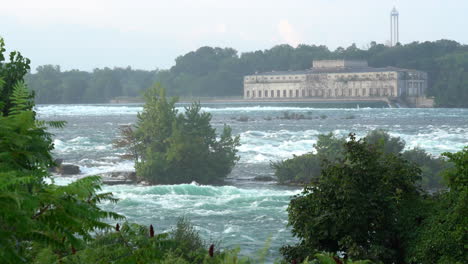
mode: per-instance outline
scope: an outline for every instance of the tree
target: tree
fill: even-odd
[[[0,77],[2,80],[0,84],[0,109],[3,116],[8,116],[11,105],[10,99],[13,92],[13,86],[23,79],[24,75],[27,73],[30,68],[30,61],[28,58],[24,58],[20,52],[14,51],[9,54],[9,62],[6,62],[4,52],[6,51],[5,46],[4,40],[0,36]]]
[[[97,193],[100,189],[100,177],[89,177],[78,180],[66,186],[60,186],[44,181],[50,177],[47,169],[54,164],[51,153],[53,146],[52,136],[47,130],[48,125],[57,128],[63,127],[64,122],[51,121],[47,122],[36,120],[36,116],[33,110],[34,103],[32,94],[28,90],[23,80],[24,70],[30,66],[25,64],[30,61],[23,58],[14,51],[9,57],[15,61],[6,63],[0,62],[0,90],[2,94],[0,101],[1,110],[0,115],[0,208],[0,257],[3,263],[30,263],[37,253],[46,248],[59,256],[71,254],[82,242],[90,239],[93,231],[109,227],[108,223],[102,222],[104,218],[123,219],[118,214],[101,210],[97,204],[103,201],[116,202],[111,193]],[[0,40],[0,58],[3,58],[3,39]],[[16,63],[19,68],[10,66]],[[8,78],[8,82],[3,81]]]
[[[321,172],[321,166],[324,161],[334,162],[343,156],[345,138],[338,138],[331,133],[324,135],[318,135],[317,143],[313,145],[317,153],[308,153],[298,156],[293,155],[293,158],[282,161],[274,162],[270,166],[275,170],[275,174],[280,184],[307,184],[318,179]]]
[[[181,96],[242,96],[243,77],[258,72],[297,70],[310,69],[312,60],[329,59],[357,59],[368,60],[371,67],[385,67],[389,66],[415,69],[428,72],[428,96],[434,96],[438,107],[467,107],[467,94],[468,45],[462,45],[454,41],[446,40],[417,42],[389,47],[372,41],[368,49],[359,49],[354,43],[347,48],[341,47],[331,52],[326,46],[300,45],[295,48],[288,45],[278,45],[266,50],[259,50],[240,54],[232,48],[203,47],[176,58],[175,65],[169,69],[148,71],[134,70],[129,67],[96,69],[91,73],[86,73],[75,70],[62,72],[58,66],[47,65],[38,67],[36,73],[27,75],[27,81],[32,90],[36,91],[38,103],[75,103],[78,99],[80,103],[107,102],[114,97],[137,96],[153,83],[157,81],[167,88],[167,94]],[[16,63],[22,63],[19,57]]]
[[[326,135],[318,135],[317,143],[314,146],[316,153],[311,152],[282,161],[272,163],[271,165],[274,170],[280,184],[306,184],[312,181],[317,181],[320,174],[323,161],[334,162],[342,158],[344,150],[345,138],[338,138],[330,133]],[[400,137],[393,137],[387,132],[383,130],[377,129],[369,132],[363,139],[366,143],[374,146],[384,153],[391,153],[397,155],[401,155],[404,159],[417,165],[422,171],[421,181],[418,182],[423,189],[434,191],[445,188],[441,174],[444,169],[448,168],[452,165],[440,157],[436,157],[431,155],[422,149],[417,148],[404,151],[405,143]]]
[[[138,119],[134,133],[137,144],[136,148],[138,155],[138,159],[135,165],[138,178],[154,184],[160,184],[189,183],[193,181],[201,183],[209,183],[218,182],[228,175],[239,158],[236,154],[239,143],[239,136],[232,137],[230,127],[225,125],[222,133],[218,140],[214,129],[210,126],[211,114],[201,111],[200,103],[194,103],[185,109],[184,113],[178,113],[175,107],[176,99],[166,100],[164,88],[157,85],[148,90],[145,95],[146,102],[142,113],[138,113]]]
[[[402,234],[400,228],[400,222],[412,222],[399,213],[405,206],[409,206],[420,195],[414,183],[420,178],[420,170],[397,155],[384,152],[379,148],[362,140],[356,140],[355,136],[351,134],[349,140],[345,145],[343,158],[335,162],[325,162],[319,180],[305,187],[302,193],[292,199],[288,209],[289,224],[292,228],[292,234],[300,239],[300,243],[295,246],[284,247],[282,251],[287,259],[302,259],[318,251],[336,252],[341,251],[352,258],[378,260],[388,263],[403,263],[404,253],[402,246]]]
[[[376,129],[371,131],[366,135],[365,140],[368,143],[376,146],[380,148],[383,152],[388,153],[398,154],[398,153],[402,152],[405,146],[405,141],[403,140],[399,137],[393,137],[389,135],[386,131],[380,129]]]
[[[468,146],[456,153],[443,153],[455,166],[444,171],[444,175],[448,183],[449,190],[437,194],[427,198],[426,215],[422,220],[415,233],[410,238],[412,239],[407,243],[408,253],[407,262],[415,263],[442,264],[446,264],[453,263],[458,264],[465,263],[468,258],[468,253],[466,249],[466,243],[468,240],[468,234],[467,230],[468,224]]]

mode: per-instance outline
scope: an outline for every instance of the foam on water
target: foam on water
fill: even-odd
[[[230,186],[206,186],[193,183],[192,184],[149,186],[132,186],[128,185],[114,186],[106,186],[103,191],[110,191],[121,200],[116,204],[107,203],[102,206],[106,209],[113,210],[125,215],[130,221],[134,221],[144,224],[154,224],[158,230],[168,230],[175,222],[178,217],[185,216],[191,219],[204,238],[222,241],[223,246],[228,247],[240,246],[247,255],[255,251],[249,245],[252,241],[261,246],[270,236],[275,236],[272,246],[272,250],[277,250],[284,242],[293,240],[288,229],[285,228],[286,209],[291,196],[298,194],[300,190],[285,188],[255,188],[247,189]],[[248,238],[240,235],[242,234],[248,235]],[[258,230],[258,226],[264,227]]]
[[[135,115],[143,110],[142,104],[124,105],[114,105],[110,104],[96,105],[84,105],[39,105],[35,108],[40,117],[67,116],[91,116],[114,115],[120,116],[121,115]],[[345,111],[350,112],[371,110],[373,108],[362,108],[358,109],[354,108],[322,108],[303,106],[262,106],[259,105],[255,106],[247,106],[225,107],[202,107],[202,111],[214,113],[230,113],[235,112],[240,113],[263,112],[283,112],[287,111],[300,112],[305,112],[317,110],[324,111]],[[184,112],[184,107],[178,105],[177,110],[181,112]]]
[[[147,224],[154,224],[160,232],[169,230],[179,216],[189,216],[205,239],[223,240],[224,247],[240,245],[246,254],[252,254],[263,247],[269,236],[273,237],[270,260],[279,254],[277,250],[281,245],[295,242],[286,226],[287,222],[286,210],[291,196],[297,194],[299,190],[282,187],[269,183],[260,183],[251,181],[254,176],[271,176],[273,172],[269,165],[270,161],[276,161],[312,151],[318,135],[331,132],[338,136],[347,136],[349,132],[355,132],[359,138],[375,128],[388,130],[392,136],[398,136],[406,141],[406,148],[420,147],[435,155],[446,151],[455,152],[468,144],[468,109],[432,109],[320,108],[306,104],[290,105],[227,105],[205,105],[201,108],[213,114],[213,124],[218,130],[225,123],[231,124],[234,134],[240,135],[241,143],[238,154],[241,158],[228,179],[234,186],[207,186],[192,184],[165,186],[141,186],[131,185],[105,186],[104,191],[112,191],[121,200],[116,204],[103,204],[104,208],[122,213],[131,221]],[[83,174],[70,178],[56,178],[57,184],[66,184],[80,177],[114,171],[133,171],[134,162],[118,158],[125,150],[112,148],[112,140],[118,136],[118,127],[123,124],[133,124],[136,120],[136,113],[142,110],[141,105],[38,105],[39,117],[48,120],[66,120],[69,124],[62,130],[51,130],[56,135],[54,155],[68,163],[80,165]],[[287,111],[301,114],[311,118],[306,120],[286,120],[279,118]],[[237,118],[244,115],[249,117],[249,122],[237,122]]]
[[[91,116],[114,115],[135,115],[143,109],[141,105],[128,106],[116,105],[40,105],[36,107],[37,114],[41,117],[66,116]]]

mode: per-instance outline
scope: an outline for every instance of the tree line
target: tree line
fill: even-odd
[[[383,67],[390,66],[428,71],[429,77],[428,96],[434,96],[438,107],[468,107],[468,46],[451,40],[439,40],[431,42],[417,42],[389,47],[372,41],[366,48],[359,48],[354,44],[346,48],[340,47],[332,51],[325,46],[301,45],[295,48],[288,45],[278,45],[270,49],[241,53],[231,48],[203,47],[176,58],[174,66],[166,70],[157,69],[149,71],[126,68],[112,68],[96,69],[91,72],[76,70],[62,71],[59,66],[49,65],[39,66],[35,72],[27,75],[26,80],[30,88],[35,91],[37,103],[105,103],[116,97],[138,97],[155,82],[161,83],[167,90],[169,96],[197,97],[242,96],[243,76],[260,72],[287,70],[301,70],[310,68],[312,60],[327,59],[363,59],[368,61],[371,67]]]
[[[288,208],[288,222],[298,240],[297,244],[284,246],[281,251],[284,258],[275,263],[312,263],[316,264],[337,263],[359,264],[379,263],[390,264],[435,263],[439,264],[466,263],[468,191],[468,146],[459,152],[442,154],[453,165],[440,172],[448,188],[432,195],[418,188],[425,169],[415,161],[408,160],[401,152],[404,143],[379,132],[359,140],[352,134],[344,141],[327,137],[319,146],[338,153],[336,160],[322,159],[318,179],[305,186],[303,192],[293,197]],[[9,61],[5,60],[4,40],[0,38],[0,209],[0,258],[3,263],[169,263],[237,264],[264,263],[268,249],[261,250],[258,257],[240,257],[238,249],[220,250],[212,244],[208,247],[191,224],[182,218],[172,232],[161,232],[152,225],[148,227],[124,222],[126,218],[118,213],[102,210],[98,205],[103,202],[118,202],[113,193],[101,193],[101,179],[96,176],[85,177],[63,186],[55,185],[48,170],[55,165],[52,157],[53,135],[48,131],[48,127],[62,128],[65,122],[37,120],[34,110],[34,97],[25,84],[23,78],[29,68],[29,60],[17,52],[10,53]],[[164,91],[155,89],[147,94],[145,109],[136,126],[137,139],[148,144],[143,153],[143,172],[154,169],[153,164],[171,165],[172,160],[199,161],[192,154],[194,150],[209,142],[209,148],[201,148],[202,152],[212,151],[223,156],[213,157],[213,171],[201,171],[213,175],[226,175],[237,158],[235,149],[238,139],[230,137],[230,131],[227,127],[218,141],[209,125],[210,115],[201,113],[197,104],[190,107],[187,115],[175,115],[173,104],[165,102]],[[165,134],[176,141],[165,146],[165,139],[150,133],[155,126],[157,132],[173,127]],[[178,166],[164,166],[161,174],[174,170]],[[194,130],[208,132],[207,135],[193,134]],[[187,140],[177,145],[182,135],[187,135]],[[367,260],[351,262],[350,258]],[[182,167],[181,175],[189,171]],[[114,226],[110,222],[121,221]],[[137,152],[141,149],[136,143]]]

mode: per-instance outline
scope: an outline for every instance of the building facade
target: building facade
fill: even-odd
[[[336,98],[344,99],[348,98],[379,97],[384,97],[390,99],[400,97],[424,97],[427,87],[427,73],[421,71],[404,69],[392,67],[378,68],[369,67],[366,61],[348,60],[321,60],[314,61],[311,69],[300,71],[287,71],[258,73],[244,77],[244,99],[292,99],[290,100],[305,98],[327,98],[331,99]]]

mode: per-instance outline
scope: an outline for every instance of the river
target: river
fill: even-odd
[[[345,136],[352,131],[361,137],[375,128],[385,129],[393,136],[402,137],[406,142],[406,148],[420,147],[437,156],[446,151],[453,152],[461,150],[468,142],[468,109],[405,109],[385,108],[381,104],[346,103],[336,104],[314,103],[242,103],[220,104],[202,104],[203,110],[212,113],[212,125],[220,131],[224,123],[230,125],[235,135],[240,135],[242,145],[239,149],[240,159],[224,186],[201,186],[194,183],[169,186],[149,186],[127,185],[105,186],[103,190],[112,192],[120,200],[115,204],[102,204],[103,209],[116,211],[126,216],[128,221],[155,226],[156,232],[169,231],[175,224],[178,217],[185,216],[189,218],[205,240],[218,242],[224,247],[241,247],[242,254],[251,255],[263,248],[269,239],[269,261],[279,257],[278,249],[283,245],[295,242],[287,226],[287,208],[290,198],[302,190],[295,188],[279,186],[272,182],[256,182],[251,180],[256,176],[272,176],[273,172],[269,165],[271,161],[276,161],[312,151],[318,134],[331,132],[337,135]],[[36,107],[39,119],[67,121],[67,127],[59,130],[53,129],[55,146],[54,155],[80,167],[83,173],[77,177],[112,171],[128,171],[133,169],[133,162],[119,159],[124,150],[112,148],[112,140],[118,136],[119,126],[134,123],[138,112],[143,110],[140,104],[101,104],[97,105],[40,105]],[[311,119],[299,120],[289,120],[281,119],[285,112],[301,114]],[[55,176],[57,184],[64,184],[76,178]],[[248,117],[249,121],[238,121],[239,117]],[[179,105],[179,110],[183,112],[183,105]]]

